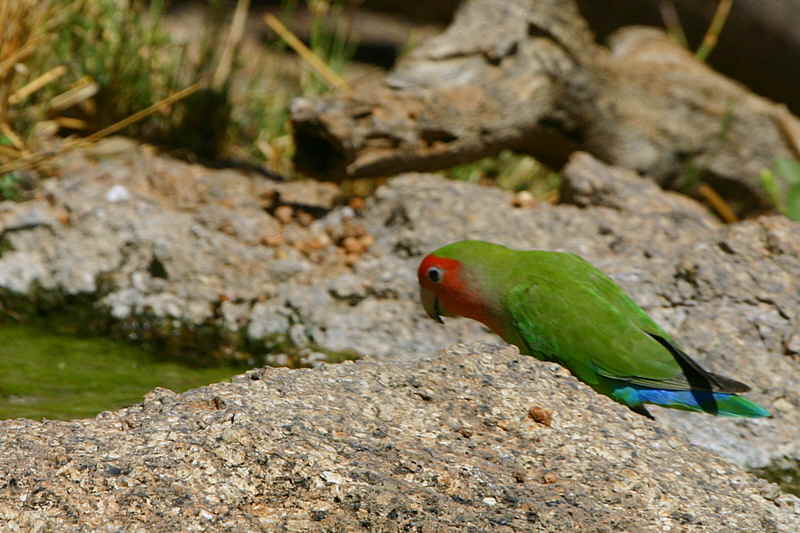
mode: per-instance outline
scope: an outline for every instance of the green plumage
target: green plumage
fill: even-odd
[[[767,412],[750,401],[731,394],[748,391],[749,387],[734,380],[705,371],[682,351],[677,342],[654,322],[618,285],[591,264],[574,254],[542,251],[519,251],[481,241],[462,241],[438,249],[431,256],[457,260],[462,266],[460,275],[464,283],[484,304],[488,314],[500,325],[498,333],[526,354],[564,365],[578,378],[600,392],[638,409],[643,403],[657,403],[671,407],[734,416],[767,416]],[[719,408],[721,404],[734,406],[731,413]],[[738,401],[744,402],[740,413],[735,407]]]

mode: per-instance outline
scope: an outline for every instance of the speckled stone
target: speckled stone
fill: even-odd
[[[456,346],[443,353],[408,362],[363,361],[307,370],[257,369],[233,380],[177,395],[161,388],[152,392],[142,404],[87,420],[67,422],[0,421],[0,521],[5,531],[450,531],[735,532],[796,532],[800,523],[800,501],[665,429],[594,393],[559,367],[521,356],[514,348],[477,344]],[[550,412],[550,426],[530,418],[532,407]]]

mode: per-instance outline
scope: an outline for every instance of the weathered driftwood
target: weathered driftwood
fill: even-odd
[[[787,76],[786,72],[796,72],[800,61],[800,3],[796,0],[737,0],[730,5],[730,11],[709,62],[715,69],[745,84],[758,94],[786,104],[795,113],[800,113],[800,76]],[[670,18],[673,12],[692,49],[696,49],[709,29],[716,11],[721,4],[719,0],[576,0],[580,11],[602,43],[607,36],[624,26],[643,25],[663,27],[674,22]],[[370,0],[359,13],[375,10],[403,14],[403,20],[449,24],[461,0],[427,0],[423,2],[410,2],[406,0]],[[374,38],[381,28],[367,32],[363,29],[371,24],[355,20],[353,24],[358,30],[359,36],[370,35],[366,39]],[[393,30],[382,34],[378,42],[392,42]]]
[[[723,29],[708,61],[713,68],[743,83],[758,94],[786,104],[795,113],[800,113],[800,76],[786,76],[786,72],[797,72],[800,61],[800,3],[795,0],[735,0]],[[605,0],[577,0],[581,12],[603,43],[606,36],[623,26],[638,25],[665,26],[664,7],[674,4],[681,28],[693,49],[698,47],[711,24],[712,18],[721,2],[716,0]]]
[[[706,67],[656,29],[628,28],[615,34],[608,49],[597,44],[572,0],[470,0],[459,10],[451,27],[415,50],[384,81],[362,84],[352,94],[294,101],[291,114],[297,148],[296,165],[303,171],[327,179],[376,176],[414,170],[432,170],[467,162],[508,148],[528,153],[557,167],[576,149],[586,150],[607,161],[648,174],[670,187],[699,174],[729,197],[750,197],[749,208],[764,202],[759,173],[782,157],[796,157],[800,151],[800,122],[781,106],[771,103]]]

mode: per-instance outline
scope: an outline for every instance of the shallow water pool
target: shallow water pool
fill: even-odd
[[[247,369],[242,366],[229,366],[209,368],[194,367],[178,362],[161,360],[152,353],[122,341],[116,341],[103,338],[90,338],[54,333],[38,327],[14,324],[0,324],[0,419],[23,417],[37,419],[65,419],[91,417],[102,411],[120,408],[140,402],[145,394],[156,387],[163,387],[178,392],[226,379]]]

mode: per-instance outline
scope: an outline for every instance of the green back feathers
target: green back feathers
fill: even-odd
[[[544,251],[520,251],[484,241],[461,241],[441,248],[433,254],[457,260],[463,264],[463,276],[471,286],[476,287],[487,303],[507,326],[504,337],[523,351],[538,358],[563,363],[580,379],[596,387],[601,387],[610,379],[642,386],[679,390],[695,389],[742,393],[747,387],[736,381],[706,372],[683,352],[675,341],[663,330],[611,279],[588,262],[574,254]]]

